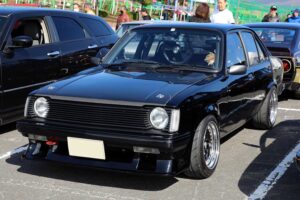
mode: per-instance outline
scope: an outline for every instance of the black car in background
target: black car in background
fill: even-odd
[[[0,69],[1,73],[0,110],[0,125],[15,121],[23,117],[24,107],[25,101],[28,94],[35,89],[49,83],[62,77],[67,76],[88,68],[94,66],[90,58],[96,56],[100,57],[104,55],[116,41],[117,37],[114,32],[106,22],[101,18],[85,14],[65,11],[61,10],[34,8],[6,7],[0,7]]]
[[[286,89],[293,92],[297,98],[300,98],[300,23],[256,23],[254,24],[248,24],[246,25],[254,30],[258,35],[262,41],[269,50],[273,56],[276,56],[282,60],[284,69],[284,77],[283,81],[286,85]]]
[[[27,100],[24,119],[17,123],[18,130],[30,140],[25,158],[38,158],[109,169],[166,175],[174,175],[183,171],[191,178],[206,178],[213,174],[218,162],[220,150],[220,139],[251,120],[257,128],[268,129],[274,126],[277,113],[277,80],[273,75],[273,66],[272,59],[254,31],[246,27],[235,25],[202,24],[194,23],[167,23],[141,26],[131,29],[122,37],[105,57],[99,67],[84,71],[72,77],[51,84],[31,93]],[[280,67],[282,63],[274,62]]]

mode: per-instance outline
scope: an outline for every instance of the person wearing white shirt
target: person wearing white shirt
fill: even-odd
[[[225,0],[218,0],[218,10],[215,10],[211,17],[211,22],[213,23],[230,24],[234,24],[235,22],[232,12],[227,9],[226,10],[227,1]]]

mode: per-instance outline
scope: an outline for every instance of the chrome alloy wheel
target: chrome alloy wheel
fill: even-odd
[[[219,155],[220,143],[219,136],[219,132],[217,124],[213,121],[210,121],[207,126],[204,134],[203,143],[203,149],[204,157],[207,168],[212,169],[214,169],[218,161]]]
[[[270,98],[269,107],[270,112],[269,117],[269,121],[270,119],[271,124],[275,124],[276,119],[277,115],[278,105],[278,97],[276,91],[277,90],[273,90]]]

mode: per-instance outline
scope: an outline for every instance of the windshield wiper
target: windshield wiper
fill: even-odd
[[[201,71],[205,71],[205,69],[200,69],[203,67],[196,65],[182,64],[178,64],[176,65],[162,65],[155,68],[157,70],[163,70],[180,71],[194,71],[198,72]]]
[[[122,66],[130,64],[152,64],[159,65],[161,64],[155,61],[147,60],[145,60],[132,59],[130,60],[122,60],[116,63],[108,64],[106,64],[109,69],[109,67],[118,66]]]

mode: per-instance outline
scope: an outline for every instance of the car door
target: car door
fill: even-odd
[[[86,26],[92,36],[96,41],[98,46],[98,50],[99,50],[97,55],[100,59],[101,58],[106,54],[115,43],[118,39],[117,35],[116,34],[112,29],[105,21],[100,18],[96,18],[93,16],[83,16],[79,18],[82,22],[82,24]]]
[[[2,75],[2,86],[1,84],[2,100],[1,116],[3,124],[7,121],[14,121],[22,116],[26,98],[31,91],[48,83],[54,80],[59,72],[60,68],[59,46],[51,41],[51,33],[48,29],[47,16],[34,16],[36,17],[25,16],[21,17],[16,17],[12,19],[5,39],[6,43],[4,47],[1,51]],[[5,51],[12,45],[12,38],[22,35],[30,36],[33,40],[32,46],[27,48],[18,48],[12,49],[9,54]],[[53,52],[58,52],[58,55],[48,55]]]
[[[62,64],[62,69],[65,73],[70,75],[93,66],[95,65],[91,63],[91,57],[96,55],[99,48],[97,43],[94,38],[90,37],[87,32],[75,18],[68,17],[64,16],[52,16],[53,23],[55,25],[59,40],[58,44],[59,44],[60,48],[62,61],[61,66]]]
[[[242,31],[241,36],[245,46],[249,62],[249,73],[253,74],[254,78],[253,87],[255,90],[253,95],[249,101],[250,106],[249,111],[251,115],[250,117],[257,113],[260,106],[262,102],[266,95],[266,89],[269,85],[268,84],[272,81],[273,77],[272,67],[269,59],[266,59],[265,53],[264,52],[256,38],[254,37],[254,33],[249,31]]]
[[[246,73],[241,75],[228,74],[225,81],[227,86],[227,101],[220,106],[222,120],[220,129],[226,133],[227,133],[232,131],[246,123],[247,120],[249,119],[251,107],[249,103],[250,102],[255,90],[254,88],[255,80],[253,72],[248,68]],[[245,49],[238,32],[232,32],[227,35],[226,42],[226,67],[228,71],[230,67],[237,65],[245,65],[248,67],[248,63],[247,57],[245,53]]]

